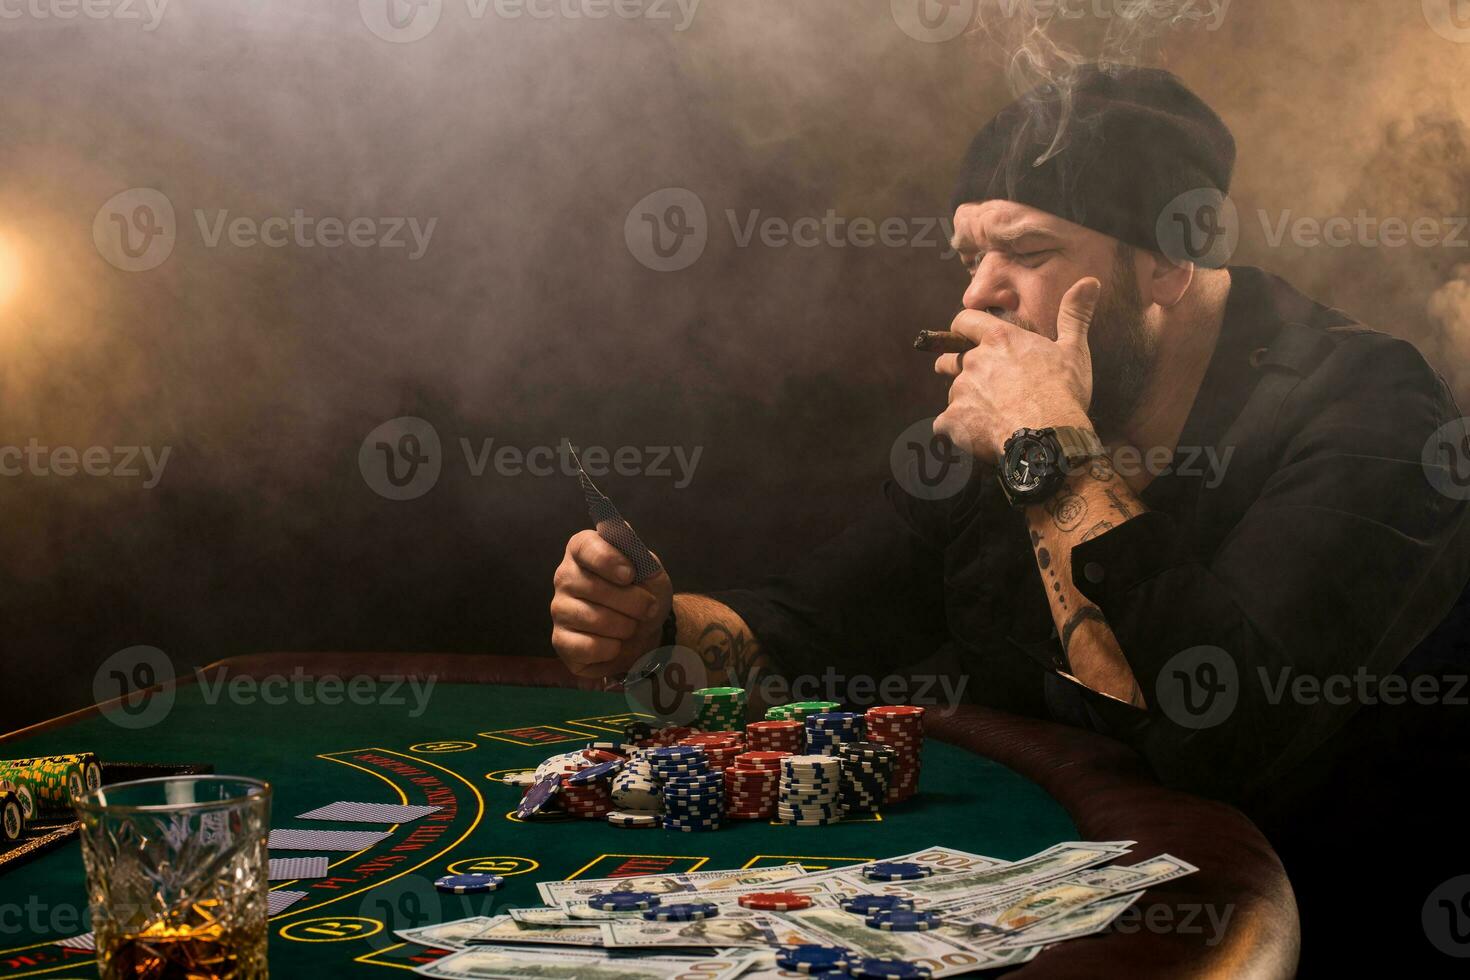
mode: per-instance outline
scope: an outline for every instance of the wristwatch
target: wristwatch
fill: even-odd
[[[1107,456],[1106,450],[1096,433],[1089,429],[1067,426],[1053,428],[1017,430],[1006,442],[997,478],[1011,506],[1017,509],[1048,500],[1062,484],[1069,473],[1092,459]]]

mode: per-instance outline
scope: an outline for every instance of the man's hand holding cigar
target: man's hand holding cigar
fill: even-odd
[[[1063,426],[1090,427],[1087,410],[1092,394],[1092,362],[1088,342],[1088,332],[1100,291],[1100,281],[1089,276],[1076,282],[1063,297],[1052,339],[982,310],[965,309],[954,318],[950,333],[972,345],[966,352],[942,354],[935,362],[935,372],[952,378],[948,407],[934,422],[934,433],[945,436],[957,447],[989,465],[998,463],[1005,443],[1018,429]]]

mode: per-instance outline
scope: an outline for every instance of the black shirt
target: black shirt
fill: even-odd
[[[1022,516],[1007,506],[989,468],[978,467],[961,492],[942,500],[920,500],[889,479],[866,516],[790,570],[757,588],[713,594],[740,614],[785,675],[908,676],[935,669],[965,682],[965,698],[1010,710],[1097,728],[1135,745],[1165,783],[1242,801],[1277,783],[1337,733],[1363,701],[1299,697],[1283,686],[1306,674],[1319,680],[1366,671],[1377,679],[1391,674],[1447,614],[1470,576],[1465,500],[1437,489],[1425,473],[1424,452],[1434,433],[1460,415],[1446,387],[1411,344],[1359,326],[1257,269],[1232,268],[1232,284],[1217,346],[1168,468],[1139,495],[1148,511],[1073,549],[1074,583],[1104,614],[1150,706],[1136,710],[1062,678],[1066,664]],[[1229,710],[1191,718],[1202,684],[1224,692]]]

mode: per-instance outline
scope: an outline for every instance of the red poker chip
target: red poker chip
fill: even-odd
[[[739,896],[738,902],[742,907],[761,910],[786,911],[802,909],[811,907],[814,901],[808,896],[789,891],[751,893]]]

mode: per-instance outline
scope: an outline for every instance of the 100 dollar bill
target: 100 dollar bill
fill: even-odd
[[[732,980],[746,970],[752,961],[747,954],[723,951],[712,956],[679,957],[675,956],[615,957],[603,951],[566,948],[547,949],[483,946],[464,950],[414,969],[419,975],[447,980],[524,980],[529,977],[544,980],[701,980]]]

